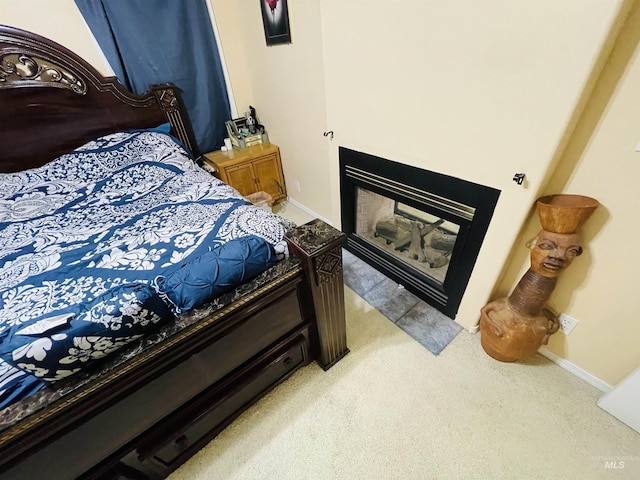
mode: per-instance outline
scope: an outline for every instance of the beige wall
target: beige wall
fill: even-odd
[[[216,20],[221,36],[232,84],[242,84],[245,71],[250,81],[251,98],[235,95],[239,113],[248,110],[249,103],[254,106],[261,121],[267,128],[271,142],[280,146],[286,183],[289,196],[322,217],[333,221],[334,225],[339,226],[339,221],[332,213],[332,197],[336,193],[331,184],[328,161],[328,140],[322,135],[326,128],[326,103],[324,91],[324,73],[322,35],[320,20],[320,3],[316,0],[298,0],[289,2],[289,11],[293,44],[266,47],[259,2],[251,0],[212,0]],[[238,31],[229,31],[228,25],[238,26]],[[295,187],[297,181],[300,186],[299,192]]]
[[[396,2],[345,0],[326,0],[322,2],[328,122],[341,145],[496,188],[502,191],[490,228],[455,320],[467,328],[477,324],[480,307],[487,301],[511,247],[552,162],[616,14],[618,3],[606,1],[460,1]],[[511,180],[515,172],[527,173],[527,188],[519,187]],[[338,215],[338,194],[332,195],[334,218]],[[336,155],[330,163],[333,178],[338,175]]]
[[[614,383],[639,364],[636,319],[640,309],[634,297],[632,250],[621,246],[621,239],[634,237],[637,216],[630,209],[631,182],[637,178],[636,125],[638,98],[634,97],[639,75],[636,55],[592,134],[587,128],[579,139],[570,135],[576,120],[599,114],[593,105],[580,116],[593,72],[622,1],[599,0],[441,1],[321,0],[289,0],[293,44],[266,48],[258,2],[251,0],[209,0],[214,9],[239,113],[254,105],[273,142],[281,146],[289,196],[339,226],[337,147],[342,145],[502,189],[500,201],[457,319],[465,328],[477,323],[479,308],[493,295],[508,293],[526,267],[523,239],[539,227],[530,212],[535,199],[544,192],[572,191],[597,197],[603,205],[587,226],[588,250],[561,279],[551,306],[581,320],[570,337],[553,336],[550,349],[607,382]],[[76,51],[102,70],[106,68],[72,0],[0,0],[0,21],[43,34]],[[527,186],[519,188],[510,178],[517,170],[527,173]],[[549,187],[545,184],[558,158],[563,160]],[[330,128],[337,135],[332,142],[321,135]],[[296,180],[301,184],[300,193],[293,188]],[[521,238],[517,236],[526,220]]]
[[[587,254],[575,263],[562,281],[562,288],[549,304],[558,311],[563,311],[581,321],[569,337],[559,335],[551,339],[551,350],[611,384],[615,384],[640,365],[640,302],[637,275],[640,270],[640,255],[635,247],[635,240],[640,237],[639,206],[640,153],[633,150],[640,142],[640,56],[637,49],[631,63],[578,164],[563,189],[556,189],[552,192],[583,192],[597,199],[602,204],[584,229],[588,247]],[[636,29],[640,29],[640,23],[636,22]]]
[[[610,384],[615,384],[640,365],[640,303],[635,275],[640,269],[640,256],[635,251],[633,242],[640,233],[638,206],[638,180],[640,176],[640,153],[634,150],[640,142],[640,48],[640,1],[629,2],[633,8],[613,46],[611,55],[571,139],[544,193],[574,193],[590,195],[602,204],[583,228],[587,249],[561,277],[549,304],[554,311],[566,313],[580,321],[569,337],[559,334],[552,336],[548,349]],[[540,225],[536,216],[530,216],[506,274],[498,289],[501,294],[507,294],[528,266],[528,258],[524,243],[538,232]]]
[[[39,34],[49,38],[71,50],[86,60],[104,75],[114,75],[98,46],[94,38],[76,6],[73,0],[0,0],[0,24],[9,25]]]
[[[486,302],[500,274],[511,247],[561,143],[620,4],[601,0],[575,2],[449,2],[394,2],[346,0],[311,0],[290,2],[293,45],[265,47],[259,9],[249,0],[233,2],[241,29],[255,102],[265,106],[261,115],[275,142],[281,145],[289,192],[292,197],[340,226],[337,146],[342,145],[498,188],[503,191],[493,221],[456,319],[467,328],[477,323],[479,308]],[[230,1],[219,0],[213,3],[219,25],[226,21],[218,12],[231,13]],[[528,188],[517,187],[511,180],[515,171],[528,173]],[[322,143],[321,131],[334,130],[335,141]],[[295,179],[301,183],[301,193],[293,188]],[[298,120],[304,110],[305,122]],[[227,58],[231,72],[233,60]]]
[[[248,109],[248,105],[253,101],[253,94],[250,76],[248,70],[248,59],[245,53],[246,49],[244,37],[245,33],[243,26],[244,21],[243,16],[239,15],[233,2],[228,0],[206,0],[214,12],[219,38],[223,40],[219,43],[225,59],[237,112],[240,116]]]
[[[290,91],[299,91],[300,74],[311,62],[317,75],[324,74],[324,86],[317,81],[306,87],[309,95],[326,96],[326,128],[335,131],[335,140],[328,143],[328,162],[321,148],[309,151],[315,162],[323,163],[329,176],[330,195],[326,195],[325,184],[306,193],[301,202],[339,224],[337,145],[344,145],[403,162],[486,184],[502,190],[500,201],[457,319],[466,328],[477,323],[479,309],[490,297],[512,252],[519,270],[528,254],[517,236],[534,203],[543,192],[589,96],[597,69],[623,3],[606,1],[518,2],[395,2],[392,7],[381,1],[291,1],[292,46],[265,47],[257,7],[243,1],[237,2],[238,15],[243,15],[248,62],[256,73],[251,84],[266,83],[277,89],[269,94],[285,98]],[[592,361],[584,361],[601,334],[590,328],[581,339],[582,322],[570,337],[554,336],[550,349],[612,384],[627,372],[637,357],[636,349],[615,333]],[[310,133],[308,126],[284,120],[300,108],[297,96],[279,106],[268,128],[290,134],[278,140],[284,150],[305,147],[299,140]],[[300,198],[292,188],[290,174],[304,175],[308,157],[284,157],[291,197]],[[317,32],[318,18],[299,13],[313,11],[313,4],[320,4],[322,45],[300,42],[299,32]],[[612,342],[623,348],[622,360],[611,361],[605,353]],[[574,291],[569,277],[557,287],[558,299]],[[526,172],[528,181],[524,189],[510,181],[514,172]],[[518,279],[507,275],[496,291],[509,291]],[[572,349],[555,348],[553,342],[576,339]],[[580,314],[560,303],[560,311],[580,318]],[[579,260],[591,267],[596,260],[588,253]],[[322,52],[322,66],[308,59]],[[628,326],[634,319],[628,313],[619,320]],[[594,295],[582,300],[587,310]],[[314,117],[322,119],[321,104]],[[587,187],[582,193],[595,195]]]

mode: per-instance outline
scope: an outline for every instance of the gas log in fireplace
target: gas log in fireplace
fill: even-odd
[[[342,229],[347,235],[346,249],[406,288],[451,318],[455,318],[500,193],[496,189],[341,147],[339,151],[340,165]]]

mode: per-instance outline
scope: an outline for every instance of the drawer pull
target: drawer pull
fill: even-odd
[[[294,362],[294,360],[290,357],[286,357],[283,362],[284,366],[286,367],[290,367]]]
[[[178,437],[174,442],[176,446],[182,450],[186,449],[189,445],[189,443],[188,439],[186,435],[181,435],[183,436]]]

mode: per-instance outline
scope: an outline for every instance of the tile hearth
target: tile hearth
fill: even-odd
[[[435,355],[439,355],[461,330],[461,326],[384,275],[343,248],[344,283],[387,318]]]

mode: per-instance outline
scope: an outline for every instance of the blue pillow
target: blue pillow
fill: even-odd
[[[153,132],[166,134],[170,134],[171,129],[171,125],[168,121],[164,123],[159,125],[155,127],[136,129],[129,129],[124,131],[129,133],[144,132]]]
[[[229,241],[221,246],[198,257],[182,265],[168,276],[156,278],[156,284],[161,293],[167,296],[174,305],[176,313],[187,311],[205,303],[249,280],[273,265],[278,261],[277,257],[270,244],[262,238],[253,235]]]

